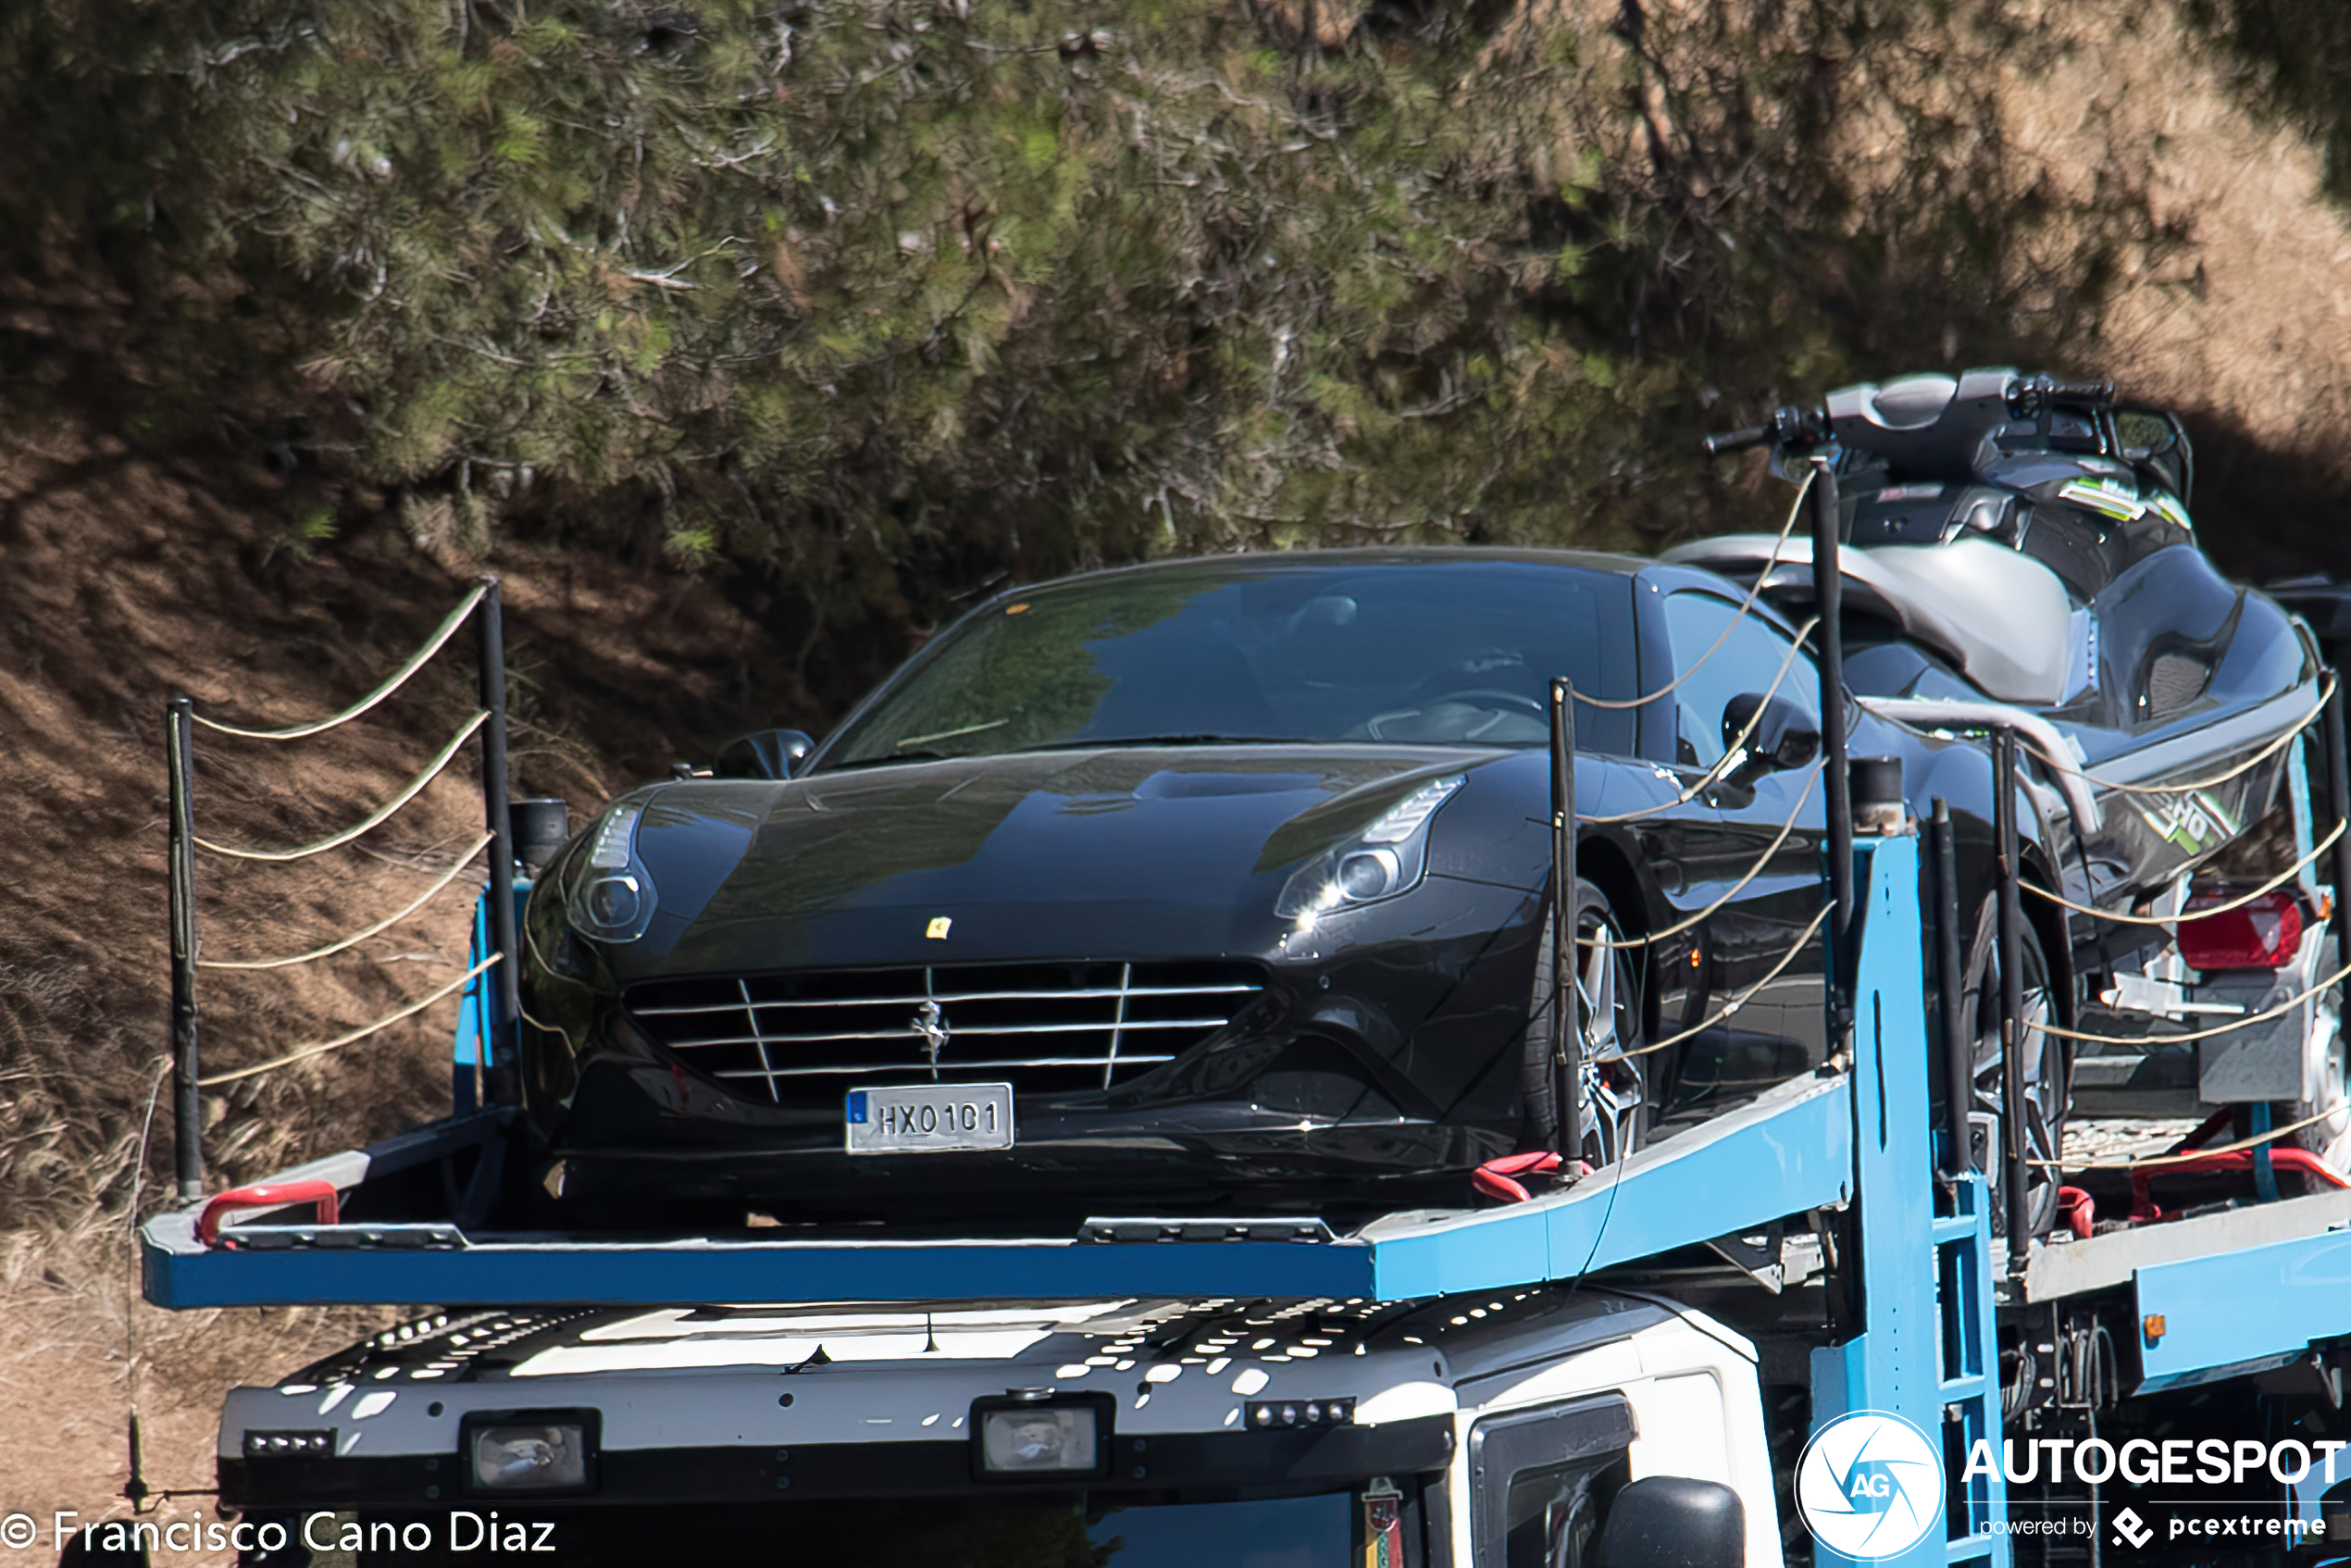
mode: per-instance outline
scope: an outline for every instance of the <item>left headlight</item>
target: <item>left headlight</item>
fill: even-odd
[[[657,894],[652,878],[637,852],[636,838],[644,809],[641,803],[625,803],[610,809],[593,829],[585,853],[577,861],[566,907],[573,926],[583,934],[608,942],[628,942],[642,937],[657,907]]]
[[[1425,871],[1428,826],[1436,812],[1464,783],[1464,776],[1455,775],[1430,780],[1399,802],[1350,840],[1304,865],[1287,882],[1275,906],[1277,916],[1298,920],[1300,928],[1310,930],[1325,913],[1394,896],[1417,885]]]
[[[462,1424],[466,1488],[473,1493],[519,1493],[586,1492],[593,1489],[599,1419],[592,1410],[478,1413]]]

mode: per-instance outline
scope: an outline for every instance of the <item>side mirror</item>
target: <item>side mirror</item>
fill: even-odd
[[[1614,1495],[1593,1557],[1597,1568],[1741,1568],[1746,1553],[1744,1508],[1735,1491],[1722,1483],[1678,1476],[1649,1476],[1628,1483]]]
[[[2114,417],[2119,443],[2125,460],[2141,461],[2169,451],[2176,442],[2178,436],[2170,417],[2159,410],[2125,408],[2117,410]]]
[[[149,1568],[151,1559],[143,1544],[139,1544],[130,1520],[119,1518],[84,1528],[86,1533],[70,1537],[58,1555],[59,1568]]]
[[[815,741],[806,733],[793,729],[768,729],[749,734],[734,740],[721,752],[714,770],[715,777],[726,778],[783,780],[790,778],[799,765],[814,749]]]
[[[1747,740],[1749,760],[1733,774],[1734,780],[1743,783],[1771,772],[1804,766],[1819,754],[1822,743],[1819,720],[1787,698],[1775,696],[1767,700],[1761,693],[1745,693],[1732,699],[1725,708],[1723,722],[1723,743],[1729,748],[1753,722],[1753,731]]]
[[[2193,504],[2194,449],[2183,422],[2172,411],[2126,407],[2115,410],[2115,427],[2121,455],[2138,469],[2143,479],[2150,479],[2173,492],[2183,505]]]
[[[530,877],[537,877],[570,837],[567,804],[560,797],[532,797],[510,802],[509,812],[515,856]]]

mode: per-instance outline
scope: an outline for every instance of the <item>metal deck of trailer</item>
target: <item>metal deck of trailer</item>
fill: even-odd
[[[456,1225],[232,1225],[233,1248],[208,1248],[197,1239],[195,1209],[158,1215],[143,1231],[145,1291],[151,1303],[176,1308],[326,1303],[567,1302],[657,1305],[724,1300],[936,1300],[1206,1293],[1399,1300],[1568,1278],[1848,1199],[1851,1182],[1849,1079],[1843,1075],[1787,1085],[1698,1132],[1654,1147],[1564,1191],[1499,1210],[1401,1212],[1339,1237],[1314,1222],[1114,1217],[1088,1221],[1076,1235],[1013,1239],[749,1239],[608,1240],[554,1234],[466,1236]],[[371,1176],[442,1157],[453,1142],[499,1135],[504,1118],[491,1113],[301,1167],[276,1180],[325,1179],[355,1188]],[[1705,1215],[1705,1236],[1686,1234],[1697,1214]]]

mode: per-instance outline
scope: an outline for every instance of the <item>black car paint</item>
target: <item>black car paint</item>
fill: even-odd
[[[790,781],[687,780],[648,788],[640,845],[661,901],[650,930],[636,943],[600,944],[569,929],[562,897],[584,834],[542,876],[525,919],[525,1098],[568,1197],[621,1213],[653,1201],[746,1204],[796,1216],[972,1218],[1058,1206],[1073,1215],[1131,1207],[1373,1210],[1460,1196],[1465,1169],[1522,1144],[1521,1059],[1549,871],[1549,760],[1541,750],[1332,744],[1101,748],[829,769],[825,747]],[[1216,958],[1263,965],[1265,995],[1225,1029],[1174,1061],[1105,1092],[1022,1097],[1017,1146],[1004,1152],[851,1158],[843,1154],[839,1094],[777,1105],[735,1092],[651,1039],[616,1000],[629,984],[662,977],[1032,960]],[[1637,709],[1637,755],[1578,754],[1577,812],[1603,818],[1665,805],[1653,815],[1585,828],[1578,861],[1631,931],[1661,930],[1722,897],[1769,854],[1769,864],[1721,911],[1645,952],[1648,1038],[1693,1027],[1777,964],[1821,905],[1822,790],[1814,787],[1775,853],[1805,775],[1784,773],[1674,804],[1696,773],[1673,763],[1670,699]],[[1698,1116],[1820,1063],[1825,938],[1819,937],[1732,1020],[1657,1058],[1657,1093],[1669,1109]],[[1329,915],[1304,935],[1273,914],[1286,877],[1431,778],[1464,778],[1433,821],[1426,878],[1409,892]],[[1855,754],[1900,756],[1915,809],[1945,797],[1959,825],[1964,906],[1980,908],[1988,886],[1990,768],[1982,747],[1925,737],[1848,706]],[[1673,679],[1660,621],[1665,594],[1697,589],[1735,603],[1742,591],[1709,573],[1619,557],[1477,552],[1476,560],[1610,573],[1633,599],[1642,691]],[[2026,810],[2041,876],[2056,881],[2065,829]],[[1440,566],[1449,553],[1390,553],[1345,558]],[[1812,702],[1810,666],[1799,661],[1786,691]]]

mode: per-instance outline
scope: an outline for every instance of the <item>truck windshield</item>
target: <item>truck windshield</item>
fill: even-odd
[[[1104,1499],[976,1497],[810,1503],[781,1511],[776,1538],[791,1543],[790,1560],[839,1568],[1352,1568],[1353,1514],[1351,1493],[1264,1500],[1125,1505]]]
[[[1624,698],[1635,691],[1631,579],[1610,572],[1546,561],[1451,558],[1292,563],[1262,555],[1138,569],[1048,587],[987,606],[925,652],[826,751],[821,768],[1097,745],[1336,742],[1531,747],[1548,740],[1548,682],[1564,675],[1581,696]],[[1629,752],[1633,716],[1578,705],[1578,744],[1590,751]]]

